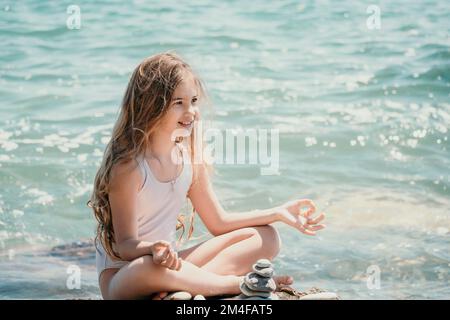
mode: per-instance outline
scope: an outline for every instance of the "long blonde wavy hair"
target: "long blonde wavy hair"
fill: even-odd
[[[146,150],[152,135],[166,114],[175,89],[183,79],[183,75],[186,71],[193,75],[199,91],[199,100],[207,98],[203,84],[188,64],[181,59],[176,53],[166,52],[151,56],[143,60],[135,69],[130,79],[122,101],[119,116],[113,128],[111,139],[106,147],[101,165],[95,177],[93,191],[90,199],[87,204],[92,208],[96,219],[98,221],[95,242],[100,241],[108,254],[120,258],[119,254],[114,250],[115,238],[114,229],[112,221],[112,213],[108,195],[110,187],[111,171],[116,164],[132,161]],[[190,155],[193,165],[196,158],[196,153],[202,150],[196,150],[195,131],[195,125],[190,138]],[[184,234],[184,215],[179,215],[176,230],[183,228],[179,242]],[[194,207],[191,214],[188,241],[194,231],[193,223],[195,212]],[[194,165],[194,183],[197,176]]]

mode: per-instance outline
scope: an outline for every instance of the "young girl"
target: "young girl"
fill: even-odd
[[[211,185],[205,163],[195,163],[196,154],[202,150],[196,150],[194,121],[199,119],[198,105],[206,97],[203,85],[188,64],[172,53],[162,53],[147,58],[134,69],[123,99],[120,114],[112,132],[112,137],[106,148],[101,166],[96,175],[93,193],[89,202],[98,221],[96,242],[97,254],[96,258],[100,289],[104,299],[128,299],[164,296],[171,291],[187,291],[194,295],[209,296],[240,293],[239,285],[244,275],[252,269],[252,264],[260,258],[273,259],[280,250],[280,237],[271,223],[282,221],[308,235],[313,235],[325,226],[319,224],[325,215],[311,218],[316,209],[312,201],[305,199],[293,201],[272,209],[238,213],[227,213],[218,202]],[[187,196],[213,238],[178,252],[175,241],[177,218]],[[278,286],[291,284],[293,278],[286,276],[273,277]],[[310,208],[305,212],[299,211],[304,207]],[[192,233],[192,215],[189,237]]]

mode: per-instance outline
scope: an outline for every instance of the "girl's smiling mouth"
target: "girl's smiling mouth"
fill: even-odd
[[[179,120],[178,125],[186,129],[190,129],[194,121],[195,120],[190,120],[192,121],[180,121]]]

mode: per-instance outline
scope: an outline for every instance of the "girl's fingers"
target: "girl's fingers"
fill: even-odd
[[[160,245],[166,247],[170,245],[171,244],[167,241],[163,240],[159,240],[155,242],[156,245]]]
[[[314,236],[315,234],[315,232],[313,231],[311,231],[300,225],[298,225],[297,228],[299,230],[303,233],[307,235],[309,235]]]
[[[176,261],[176,263],[174,269],[175,270],[177,271],[181,269],[181,258],[177,258]]]
[[[286,209],[282,211],[282,213],[287,220],[288,222],[286,223],[291,224],[295,224],[299,222],[299,216],[294,216],[296,215],[291,214],[291,212],[288,212],[290,211]]]
[[[155,264],[163,264],[166,260],[167,259],[163,259],[162,256],[154,256],[153,260]]]
[[[178,252],[171,250],[171,253],[169,259],[166,259],[168,260],[164,262],[164,267],[165,265],[168,269],[175,270],[179,270],[181,267],[181,260],[178,256]]]
[[[316,212],[316,208],[314,204],[309,208],[311,209],[308,209],[305,215],[306,217],[310,217],[312,215]]]
[[[297,216],[296,217],[295,222],[300,225],[303,226],[307,224],[308,220],[304,217],[300,215],[299,215]]]
[[[168,241],[161,240],[160,241],[156,241],[153,245],[153,249],[154,247],[156,251],[164,250],[169,247],[170,247],[170,243],[166,242]]]
[[[308,224],[314,225],[317,224],[322,221],[325,217],[324,213],[321,213],[319,216],[313,219],[309,219]]]
[[[173,257],[173,261],[172,262],[169,266],[169,269],[175,270],[177,266],[178,262],[178,256],[177,252],[175,252],[172,257]]]
[[[163,261],[167,260],[170,256],[170,250],[169,248],[165,248],[161,255],[161,260]]]
[[[170,249],[167,247],[162,249],[155,255],[153,261],[159,264],[160,264],[168,258],[170,253]]]
[[[313,201],[309,199],[301,199],[303,200],[299,200],[298,203],[300,209],[300,211],[302,207],[309,207],[309,208],[304,215],[305,217],[309,217],[311,215],[316,211],[316,207]]]
[[[163,260],[162,254],[160,253],[155,254],[153,256],[153,260],[155,264],[161,264]]]
[[[307,235],[314,236],[317,234],[313,231],[307,230],[309,229],[304,229],[303,233]]]
[[[325,228],[326,226],[322,224],[318,225],[312,225],[307,228],[309,230],[313,231],[317,231]]]
[[[165,267],[170,269],[171,266],[174,260],[174,258],[171,254],[167,259],[162,262],[162,265],[165,266]]]

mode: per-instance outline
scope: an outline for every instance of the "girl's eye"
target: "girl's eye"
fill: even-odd
[[[182,101],[178,101],[174,103],[177,105],[182,105]]]
[[[194,104],[199,100],[197,98],[193,98],[192,101],[193,105]]]

